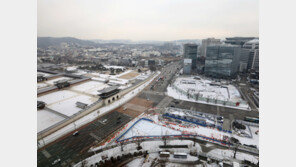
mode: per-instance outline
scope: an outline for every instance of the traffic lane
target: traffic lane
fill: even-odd
[[[72,136],[71,134],[65,138],[53,144],[45,149],[48,153],[52,155],[50,158],[46,158],[40,150],[37,154],[38,162],[38,166],[52,166],[52,162],[53,162],[57,159],[61,159],[60,163],[56,165],[58,166],[63,163],[68,165],[72,162],[76,162],[80,160],[84,157],[88,155],[87,151],[89,147],[93,145],[97,140],[89,134],[91,133],[95,134],[103,140],[109,135],[119,128],[123,126],[130,121],[130,117],[120,113],[116,112],[112,112],[95,121],[83,128],[79,130],[79,136]],[[105,124],[100,123],[105,119],[108,119],[108,122]],[[122,121],[118,124],[118,116],[120,116]]]

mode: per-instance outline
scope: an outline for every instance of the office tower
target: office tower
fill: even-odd
[[[239,65],[239,61],[241,50],[242,49],[238,46],[226,45],[219,45],[215,46],[209,46],[207,47],[207,51],[205,63],[205,73],[206,75],[218,78],[233,78],[237,74]]]
[[[221,39],[210,38],[206,38],[208,39],[203,39],[202,42],[202,44],[200,48],[200,52],[202,57],[206,57],[206,52],[207,46],[215,45],[219,45],[223,43],[219,40]]]
[[[184,59],[183,66],[183,74],[190,75],[191,73],[192,63],[192,59]]]
[[[184,51],[183,55],[184,53],[184,59],[191,59],[192,61],[192,69],[196,69],[197,54],[197,50],[198,46],[197,44],[191,44],[187,43],[189,44],[184,44],[183,53]]]

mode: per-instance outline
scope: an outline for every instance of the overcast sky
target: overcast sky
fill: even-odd
[[[222,38],[230,36],[259,36],[259,0],[38,0],[37,23],[37,28],[38,36],[65,37],[74,37],[82,39],[119,39],[142,40],[167,40],[190,39],[200,39],[210,37]]]

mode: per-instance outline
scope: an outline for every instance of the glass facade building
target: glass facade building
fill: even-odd
[[[192,61],[192,69],[196,69],[197,59],[197,51],[198,45],[196,44],[184,44],[183,49],[184,58],[187,59],[191,59]]]
[[[210,76],[218,78],[230,78],[235,77],[238,71],[241,48],[238,46],[234,46],[219,45],[215,46],[209,46],[207,47],[207,51],[205,63],[205,75]]]

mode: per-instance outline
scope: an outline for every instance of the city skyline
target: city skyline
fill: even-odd
[[[168,1],[167,0],[150,2],[129,0],[127,1],[96,1],[88,0],[84,1],[54,0],[50,1],[38,0],[37,21],[37,35],[40,37],[50,36],[51,37],[73,37],[81,39],[101,39],[105,40],[120,39],[137,41],[142,40],[168,41],[186,39],[201,39],[210,37],[221,38],[239,36],[248,37],[252,36],[257,38],[259,33],[258,0],[230,0],[218,1],[214,0],[206,1]]]

